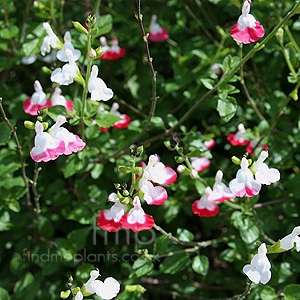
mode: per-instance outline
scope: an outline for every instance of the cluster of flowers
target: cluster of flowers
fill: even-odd
[[[238,126],[238,131],[234,134],[230,134],[227,138],[228,141],[234,146],[243,146],[247,145],[246,150],[247,152],[253,156],[254,154],[253,150],[257,147],[264,148],[262,149],[269,150],[269,147],[266,145],[258,145],[258,140],[256,139],[250,141],[244,138],[243,136],[246,132],[246,130],[243,124],[241,122]]]
[[[101,276],[98,269],[97,269],[90,272],[90,279],[83,285],[82,289],[77,292],[75,298],[75,300],[82,300],[85,296],[89,296],[95,294],[103,299],[108,300],[112,299],[112,298],[116,297],[120,290],[120,285],[118,281],[112,277],[110,277],[106,278],[103,282],[99,280],[95,280],[100,276]]]
[[[251,281],[257,284],[260,282],[266,284],[271,278],[271,265],[268,259],[267,255],[268,251],[267,247],[265,243],[262,243],[258,249],[258,253],[252,258],[251,262],[243,267],[243,271],[248,277]],[[291,250],[296,243],[296,249],[298,253],[300,250],[300,237],[298,236],[300,233],[300,226],[298,226],[293,229],[292,233],[286,236],[280,240],[276,244],[271,247],[270,253],[276,253]],[[272,251],[272,247],[276,249],[275,251]]]
[[[177,176],[176,172],[170,167],[163,164],[157,155],[150,155],[148,164],[141,164],[143,170],[137,180],[138,184],[137,190],[141,191],[137,195],[133,197],[132,204],[127,202],[129,194],[127,189],[123,196],[120,191],[110,194],[108,198],[108,201],[116,203],[108,210],[103,210],[98,217],[98,225],[103,229],[112,232],[118,231],[121,227],[133,230],[134,232],[152,228],[154,224],[153,218],[145,213],[142,207],[139,195],[143,195],[141,198],[149,205],[162,205],[167,199],[168,195],[166,190],[161,186],[154,186],[154,183],[164,185],[173,183],[176,180]]]
[[[218,212],[219,208],[216,202],[222,203],[227,200],[233,199],[237,197],[253,197],[259,193],[262,185],[269,185],[280,180],[280,174],[278,170],[274,168],[269,168],[264,162],[268,156],[268,151],[262,151],[258,160],[252,164],[249,169],[249,162],[244,156],[240,163],[240,169],[237,173],[235,178],[230,181],[228,188],[222,181],[223,173],[220,169],[216,175],[214,184],[212,189],[209,187],[206,188],[205,193],[201,198],[201,199],[194,202],[192,207],[194,214],[203,217],[215,216]]]

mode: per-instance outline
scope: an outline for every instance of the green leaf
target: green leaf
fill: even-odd
[[[145,258],[138,258],[134,263],[132,267],[134,271],[134,273],[138,278],[151,273],[154,268],[153,263],[152,263]]]
[[[11,131],[7,124],[4,122],[3,121],[0,125],[0,145],[5,145],[8,141],[10,139]]]
[[[207,78],[206,79],[202,79],[200,80],[205,87],[210,90],[214,88],[214,80]]]
[[[98,179],[102,173],[104,168],[104,166],[105,165],[99,163],[95,164],[95,165],[91,171],[91,177],[94,179]]]
[[[209,268],[209,259],[204,255],[200,255],[195,257],[194,258],[192,262],[192,268],[195,272],[204,276],[206,276],[208,272]]]
[[[189,242],[193,241],[194,239],[194,234],[189,231],[186,229],[182,228],[178,228],[177,231],[178,239],[182,241]]]
[[[55,122],[57,118],[57,116],[61,115],[66,116],[67,116],[67,111],[65,107],[66,106],[59,105],[55,105],[57,106],[48,107],[48,114]]]
[[[103,111],[99,113],[98,113],[96,117],[96,122],[98,126],[103,127],[110,127],[114,125],[117,122],[123,119],[113,114],[106,112],[108,111]]]
[[[266,300],[273,300],[278,299],[278,297],[277,293],[276,293],[274,288],[267,286],[268,287],[264,287],[262,291],[261,290],[260,295],[261,299]]]
[[[91,227],[83,227],[83,228],[72,230],[67,236],[68,240],[74,244],[75,244],[77,248],[79,251],[85,248],[87,238],[91,230]]]
[[[3,300],[10,300],[10,297],[7,291],[1,287],[0,288],[0,299]]]
[[[58,238],[54,241],[56,242],[58,247],[57,251],[62,257],[64,261],[70,261],[74,260],[74,256],[77,252],[77,248],[76,247],[73,243],[66,239],[62,238]]]
[[[14,199],[11,199],[8,204],[8,208],[12,211],[17,213],[20,212],[20,206],[19,202]]]
[[[197,190],[197,191],[200,195],[204,195],[205,193],[206,185],[198,180],[196,180],[195,182],[195,186]]]
[[[185,253],[180,253],[182,254],[177,254],[166,258],[159,267],[160,271],[166,274],[175,274],[183,270],[190,264],[190,260],[188,255]]]
[[[16,25],[12,25],[7,28],[1,29],[0,32],[0,36],[4,39],[12,39],[16,37],[19,33],[19,29]]]
[[[71,292],[70,290],[65,290],[67,291],[63,291],[60,293],[60,297],[63,299],[64,299],[68,298]]]
[[[300,298],[300,285],[296,284],[291,284],[284,287],[283,291],[285,295],[286,300],[299,300]]]
[[[241,8],[241,4],[240,0],[229,0],[229,1],[239,8]]]
[[[97,20],[94,26],[99,28],[99,31],[96,36],[97,37],[101,35],[104,35],[110,32],[111,31],[113,22],[112,15],[109,14],[103,15],[99,18]]]
[[[229,97],[225,99],[219,99],[218,102],[217,106],[217,110],[219,113],[219,114],[224,121],[227,122],[231,119],[232,119],[235,114],[237,110],[237,103],[234,97]]]
[[[195,150],[191,152],[186,155],[188,157],[199,157],[200,156],[202,152],[198,149]]]

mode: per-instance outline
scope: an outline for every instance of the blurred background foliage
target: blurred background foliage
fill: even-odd
[[[263,188],[258,196],[251,198],[250,204],[244,199],[232,200],[233,205],[222,204],[218,215],[211,218],[200,218],[192,214],[191,204],[204,194],[205,186],[187,176],[179,175],[177,181],[168,188],[169,198],[163,206],[147,206],[144,211],[154,217],[156,224],[183,241],[203,241],[218,239],[212,246],[196,249],[176,244],[158,232],[150,231],[140,232],[138,236],[121,231],[116,240],[116,234],[105,232],[96,226],[97,215],[107,206],[107,196],[114,191],[114,183],[130,182],[130,176],[119,173],[117,165],[127,165],[129,158],[128,143],[144,128],[151,105],[151,75],[147,64],[141,32],[134,14],[137,10],[135,1],[101,1],[97,24],[101,33],[109,40],[116,35],[122,48],[127,50],[126,56],[116,61],[95,61],[100,70],[99,75],[115,93],[114,99],[106,103],[118,102],[122,113],[128,114],[133,121],[126,130],[114,128],[101,133],[97,125],[86,127],[87,150],[46,163],[38,164],[42,168],[36,185],[40,196],[41,219],[39,223],[27,208],[20,161],[14,140],[6,124],[2,121],[0,125],[0,245],[0,299],[59,299],[60,290],[65,290],[68,276],[72,274],[78,287],[87,280],[92,269],[99,268],[103,278],[113,275],[121,284],[122,292],[116,299],[208,299],[232,297],[243,292],[248,280],[241,270],[257,250],[256,241],[266,242],[265,234],[276,241],[290,232],[299,222],[299,153],[300,135],[299,102],[294,101],[298,79],[292,76],[283,56],[285,50],[296,73],[299,67],[300,20],[297,14],[285,25],[282,45],[274,38],[244,66],[244,79],[251,98],[261,115],[254,110],[236,75],[229,85],[222,85],[216,94],[205,100],[192,115],[171,134],[178,137],[185,153],[199,148],[211,161],[211,167],[199,174],[212,186],[217,169],[223,170],[226,183],[233,178],[238,168],[230,162],[233,155],[240,157],[245,153],[245,147],[230,145],[226,138],[231,133],[236,133],[238,123],[244,123],[249,139],[264,138],[263,143],[270,146],[268,164],[279,169],[281,173],[281,182]],[[151,14],[157,14],[159,24],[168,28],[170,39],[159,43],[149,42],[154,67],[157,72],[157,108],[149,129],[136,144],[144,144],[145,150],[142,160],[146,161],[149,154],[157,153],[164,163],[176,169],[175,155],[162,144],[171,136],[165,134],[221,77],[210,69],[215,64],[230,69],[239,58],[239,48],[230,35],[230,29],[240,16],[240,10],[231,1],[209,0],[144,0],[142,4],[143,24],[148,31]],[[26,161],[27,176],[33,180],[35,165],[29,155],[36,134],[23,126],[24,120],[36,121],[22,110],[22,102],[33,94],[33,82],[38,79],[49,96],[55,87],[43,69],[44,65],[53,70],[59,62],[48,63],[42,60],[39,49],[45,34],[41,22],[50,21],[58,36],[62,37],[67,30],[71,31],[73,45],[85,53],[86,37],[73,28],[72,21],[84,22],[89,13],[94,13],[94,1],[21,1],[3,0],[1,4],[0,41],[1,98],[9,120],[15,126]],[[272,265],[272,278],[267,286],[256,285],[247,299],[300,299],[299,280],[299,254],[293,252],[269,255]],[[273,1],[257,0],[252,2],[251,12],[269,33],[294,5],[295,1]],[[79,98],[83,90],[75,83],[62,88],[64,96],[72,101]],[[22,57],[37,54],[37,60],[31,65],[22,64]],[[204,150],[203,141],[215,138],[216,146],[210,150]],[[227,99],[225,108],[217,110],[219,99]],[[253,44],[244,46],[244,54],[252,49]],[[99,39],[94,39],[93,48],[100,46]],[[68,125],[75,133],[79,128]],[[254,160],[261,151],[257,148]],[[83,56],[80,61],[84,73]]]

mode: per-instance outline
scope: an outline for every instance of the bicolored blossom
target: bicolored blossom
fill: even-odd
[[[248,44],[256,41],[260,38],[264,36],[265,32],[264,28],[263,27],[249,12],[250,12],[250,8],[251,0],[246,0],[242,8],[242,14],[239,18],[237,23],[231,28],[231,35],[234,40],[239,43]]]
[[[242,137],[240,136],[246,132],[244,125],[241,122],[238,126],[238,131],[234,134],[230,134],[227,138],[228,141],[234,146],[239,146],[237,145],[243,146],[248,144],[249,142],[249,141]]]
[[[119,104],[116,102],[115,101],[112,105],[111,110],[110,108],[110,113],[115,115],[121,118],[122,120],[116,122],[112,127],[122,129],[124,129],[128,127],[131,121],[131,120],[129,116],[125,114],[121,114],[118,110],[119,108]],[[111,127],[100,127],[100,129],[102,132],[107,130]]]
[[[62,91],[59,87],[56,87],[53,94],[52,99],[52,104],[53,106],[60,105],[65,106],[67,110],[69,110],[71,111],[73,106],[73,102],[71,101],[67,101],[63,95],[61,95]]]
[[[105,82],[100,78],[96,76],[98,76],[98,66],[94,65],[93,64],[92,68],[88,84],[88,90],[91,94],[91,100],[95,101],[99,101],[101,100],[106,101],[110,100],[113,96],[114,95],[112,90],[106,86]]]
[[[55,160],[58,156],[62,155],[65,151],[65,144],[63,140],[59,138],[55,137],[52,137],[49,133],[45,132],[44,133],[44,128],[41,122],[37,121],[36,120],[35,127],[36,135],[34,141],[34,146],[32,150],[30,151],[30,155],[33,160],[37,162],[47,162],[51,160]]]
[[[160,26],[157,22],[157,17],[156,15],[152,15],[150,25],[149,35],[149,39],[154,42],[159,42],[168,39],[169,37],[166,27],[164,27]]]
[[[260,282],[265,285],[271,278],[271,270],[270,272],[271,265],[267,257],[267,252],[266,243],[262,243],[258,249],[258,253],[252,258],[251,262],[243,267],[243,271],[251,281],[257,284]]]
[[[65,51],[65,55],[66,55],[68,59],[68,63],[66,64],[61,68],[56,68],[52,73],[50,78],[52,82],[55,82],[60,84],[61,85],[68,85],[74,82],[74,77],[77,76],[78,68],[74,59],[72,51],[70,49],[66,49]]]
[[[61,139],[64,143],[65,145],[65,149],[63,153],[65,155],[69,155],[72,153],[78,152],[84,148],[86,144],[76,135],[70,132],[65,128],[61,127],[66,121],[67,123],[66,117],[64,116],[59,115],[57,118],[56,123],[50,128],[49,132],[52,137],[55,138]]]
[[[122,219],[121,220],[122,226],[125,228],[130,229],[135,232],[149,229],[153,227],[154,223],[154,219],[149,215],[145,214],[145,213],[141,206],[140,200],[138,196],[136,196],[133,200],[133,205],[134,207],[130,210],[128,214],[123,215]]]
[[[280,240],[280,248],[288,251],[289,250],[293,249],[295,244],[296,244],[296,249],[298,253],[300,250],[300,236],[299,238],[300,230],[300,226],[298,226],[293,229],[292,233],[286,236]]]
[[[148,171],[144,171],[142,177],[139,181],[139,187],[141,191],[143,191],[144,195],[144,199],[148,205],[161,205],[167,200],[168,196],[167,192],[163,187],[159,186],[154,186],[152,182],[150,180],[151,176],[149,172]]]
[[[213,139],[208,140],[210,141],[204,141],[204,144],[206,148],[210,149],[214,147],[215,145],[215,140]]]
[[[197,157],[199,158],[192,157],[191,160],[191,164],[193,168],[194,169],[198,172],[202,171],[209,167],[211,163],[210,160],[206,157]]]
[[[253,156],[254,156],[255,153],[253,151],[255,147],[260,148],[262,148],[266,150],[270,150],[269,149],[268,145],[264,144],[262,145],[258,145],[257,147],[258,142],[259,141],[255,139],[255,140],[250,141],[246,148],[246,151]]]
[[[101,276],[98,269],[90,272],[90,278],[85,284],[85,291],[90,294],[95,294],[103,299],[108,300],[112,299],[112,298],[116,297],[120,290],[120,285],[118,281],[112,277],[108,277],[103,282],[99,280],[95,280],[100,276]]]
[[[149,173],[150,175],[149,180],[153,181],[155,183],[162,184],[162,185],[166,184],[170,184],[174,182],[175,181],[177,177],[177,173],[170,167],[169,166],[165,166],[161,161],[160,163],[160,159],[158,155],[150,155],[148,163],[145,168],[144,171]]]
[[[259,158],[253,165],[252,169],[255,174],[255,178],[258,182],[262,184],[269,185],[280,180],[280,173],[277,169],[273,168],[269,168],[264,162],[267,158],[268,156],[268,152],[266,151],[262,151]]]
[[[115,203],[109,210],[103,210],[99,215],[97,219],[98,226],[102,228],[103,230],[107,230],[110,232],[114,232],[118,231],[121,227],[122,226],[121,221],[121,219],[127,210],[127,205],[123,205],[117,195],[117,194],[113,193],[108,196],[108,201]]]
[[[64,36],[64,40],[65,42],[62,49],[58,51],[56,55],[59,60],[63,62],[69,62],[69,58],[66,53],[66,50],[69,49],[72,53],[73,60],[76,61],[80,58],[81,54],[80,50],[75,49],[73,45],[72,45],[70,32],[68,31],[67,31]]]
[[[26,99],[23,104],[23,108],[25,112],[30,114],[31,115],[37,115],[37,111],[47,107],[53,106],[51,102],[46,96],[39,81],[37,79],[34,83],[34,87],[35,91],[30,98]]]
[[[256,180],[254,178],[253,174],[249,168],[248,169],[249,165],[247,158],[243,157],[240,164],[241,168],[236,174],[236,178],[230,181],[229,186],[230,189],[235,197],[243,197],[245,196],[252,197],[258,194],[261,188],[261,183],[260,183]]]
[[[235,197],[229,187],[227,187],[222,181],[223,173],[220,169],[216,174],[215,179],[215,181],[212,192],[209,196],[209,200],[217,202],[223,202],[227,200],[234,199]]]
[[[43,26],[47,33],[48,34],[44,37],[43,42],[40,49],[43,56],[45,56],[45,54],[50,52],[51,48],[55,48],[57,49],[60,45],[61,43],[57,36],[54,33],[48,22],[43,22]]]
[[[115,35],[112,39],[111,47],[108,46],[107,42],[105,37],[101,37],[100,40],[100,41],[102,45],[102,49],[104,54],[98,58],[101,59],[114,60],[118,59],[122,57],[126,54],[126,50],[119,47],[118,42],[118,40],[116,36]]]
[[[192,209],[194,214],[196,214],[201,217],[210,217],[214,216],[219,212],[219,208],[218,205],[211,200],[209,198],[212,192],[211,188],[209,187],[207,187],[205,191],[205,195],[203,195],[200,199],[200,200],[195,201],[192,205]]]

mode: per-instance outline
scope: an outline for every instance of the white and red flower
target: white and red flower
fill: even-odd
[[[105,82],[100,78],[96,76],[98,76],[98,66],[94,65],[93,64],[92,68],[88,84],[88,90],[91,94],[91,100],[96,101],[101,101],[99,100],[107,101],[112,98],[114,94],[112,90],[106,86]]]
[[[214,147],[215,145],[215,140],[213,139],[208,140],[210,141],[204,141],[204,146],[205,144],[206,148],[210,149]]]
[[[141,206],[140,200],[138,196],[136,196],[133,200],[133,205],[134,207],[130,210],[128,214],[123,215],[122,220],[121,218],[121,223],[124,228],[130,229],[135,232],[149,229],[153,227],[154,223],[154,219],[149,215],[145,214],[145,213]]]
[[[150,174],[148,180],[150,180],[156,183],[164,185],[165,184],[169,184],[174,183],[177,177],[177,173],[171,168],[172,167],[166,166],[161,162],[160,163],[160,159],[158,155],[150,155],[148,163],[145,167],[144,172],[148,172]]]
[[[50,128],[49,133],[53,138],[57,138],[63,141],[65,145],[65,149],[63,153],[63,154],[68,155],[72,153],[78,152],[84,148],[86,144],[76,135],[70,132],[65,128],[63,128],[60,126],[66,122],[67,122],[66,117],[59,115],[57,118],[56,123]]]
[[[53,106],[50,100],[46,98],[46,94],[44,93],[41,85],[39,81],[37,79],[34,83],[34,87],[35,91],[32,95],[31,98],[26,99],[24,103],[23,104],[23,108],[25,112],[30,114],[31,115],[37,115],[37,111],[47,107]]]
[[[212,192],[209,196],[209,200],[217,202],[223,202],[227,200],[234,199],[235,197],[229,187],[227,187],[222,181],[223,173],[220,169],[216,174],[215,179],[215,181]]]
[[[80,58],[81,54],[80,50],[75,49],[73,45],[72,45],[70,32],[68,31],[67,31],[64,36],[64,40],[65,42],[62,49],[58,51],[56,55],[59,60],[63,62],[69,62],[69,58],[66,53],[67,48],[68,49],[72,52],[72,56],[74,60],[75,61],[76,61]]]
[[[52,99],[52,104],[53,106],[60,105],[65,106],[67,110],[68,110],[72,111],[73,103],[72,101],[67,101],[63,95],[61,95],[62,91],[59,87],[56,87],[53,94]]]
[[[124,129],[128,127],[131,121],[130,117],[129,116],[125,114],[121,114],[118,110],[119,108],[119,104],[116,102],[115,101],[112,105],[111,110],[110,108],[110,113],[115,115],[123,119],[121,120],[116,122],[112,127],[122,129]],[[106,131],[111,127],[100,127],[101,132]]]
[[[235,197],[243,197],[245,196],[252,197],[256,195],[260,192],[261,187],[261,183],[254,179],[253,174],[249,168],[248,169],[249,164],[247,158],[243,157],[240,164],[241,168],[236,174],[236,178],[230,181],[229,186],[230,189],[233,193]]]
[[[243,267],[243,271],[248,277],[251,281],[257,284],[260,282],[265,285],[271,278],[271,270],[270,272],[271,265],[267,257],[267,252],[266,243],[262,243],[258,249],[258,253],[255,255],[253,257],[250,264],[248,264]]]
[[[103,210],[99,215],[97,219],[98,226],[102,228],[103,230],[107,230],[110,232],[115,232],[119,230],[122,227],[121,220],[123,216],[127,210],[127,205],[123,205],[120,201],[117,195],[118,194],[113,193],[108,196],[108,201],[116,203],[108,210]]]
[[[108,300],[112,299],[112,298],[116,297],[120,290],[120,285],[118,281],[112,277],[109,277],[104,280],[104,282],[95,279],[101,276],[98,269],[97,269],[90,272],[90,278],[84,285],[85,287],[85,291],[90,294],[96,294],[103,299]]]
[[[248,44],[256,41],[260,38],[264,36],[265,32],[264,28],[263,27],[249,12],[250,12],[250,8],[251,0],[246,0],[244,3],[242,10],[242,14],[239,18],[237,23],[231,28],[231,35],[234,40],[239,43]]]
[[[234,134],[230,134],[227,138],[228,141],[234,146],[239,146],[237,145],[244,146],[246,145],[250,142],[241,136],[241,135],[245,133],[246,131],[244,126],[241,122],[238,126],[238,131]]]
[[[194,169],[199,172],[204,170],[209,167],[211,163],[209,159],[206,157],[201,157],[197,158],[193,157],[191,159],[191,164]]]
[[[37,121],[36,120],[35,126],[36,136],[34,142],[34,146],[32,150],[30,151],[30,155],[33,160],[37,162],[47,162],[51,160],[55,160],[58,156],[62,155],[65,151],[65,145],[64,141],[59,138],[53,137],[48,133],[44,132],[44,128],[41,122]]]
[[[211,188],[209,187],[207,187],[205,191],[205,195],[203,195],[200,199],[200,200],[195,201],[192,206],[193,213],[196,214],[201,217],[210,217],[214,216],[219,212],[219,208],[217,204],[211,200],[209,198],[212,192]]]
[[[159,42],[168,39],[169,37],[166,27],[164,27],[160,26],[157,22],[157,17],[156,15],[152,15],[150,25],[149,35],[149,39],[154,42]]]
[[[115,60],[120,58],[124,56],[126,54],[126,50],[119,47],[118,42],[118,40],[116,36],[115,36],[112,38],[111,47],[108,46],[107,42],[105,37],[101,37],[100,40],[100,41],[102,45],[103,55],[98,58],[100,59]]]
[[[61,43],[57,36],[54,33],[48,22],[43,22],[43,26],[45,30],[47,33],[48,34],[44,37],[43,42],[40,49],[43,56],[45,56],[45,54],[50,52],[51,49],[52,48],[50,47],[58,49]]]
[[[269,185],[280,180],[280,173],[277,169],[273,168],[269,168],[264,162],[268,156],[268,152],[266,151],[262,151],[259,158],[253,165],[252,169],[255,174],[255,178],[258,182],[262,184]]]

